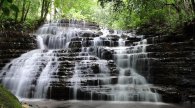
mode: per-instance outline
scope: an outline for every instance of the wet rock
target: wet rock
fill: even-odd
[[[100,72],[99,67],[99,65],[97,64],[92,64],[91,69],[92,67],[93,72],[96,74]]]
[[[0,58],[0,69],[7,63],[12,59],[18,57],[22,54],[31,50],[37,48],[36,37],[33,35],[31,35],[27,33],[18,32],[14,31],[4,31],[6,32],[1,31],[0,34],[0,50],[1,48],[0,53],[1,53]]]
[[[88,47],[93,46],[93,38],[89,38],[91,37],[87,38],[84,38],[82,42],[82,46],[84,47]]]
[[[164,90],[160,90],[161,95],[162,93],[163,101],[168,102],[172,102],[189,101],[188,96],[193,95],[195,90],[194,89],[194,85],[195,79],[194,81],[195,74],[195,70],[193,69],[194,65],[194,56],[193,52],[195,51],[194,46],[195,45],[189,37],[184,35],[179,34],[175,35],[166,35],[152,36],[152,35],[147,38],[149,46],[146,49],[148,53],[148,57],[153,59],[153,61],[149,61],[150,73],[148,80],[149,82],[157,85],[161,85]],[[169,86],[172,88],[176,88],[171,90],[170,91],[165,89],[164,89],[163,85],[164,86]]]
[[[74,92],[69,88],[64,87],[60,86],[53,86],[55,85],[51,86],[48,88],[47,97],[49,99],[58,99],[56,100],[65,99],[63,100],[73,99],[73,95],[72,94],[70,94]]]
[[[72,37],[71,42],[74,41],[82,41],[82,38],[78,37],[74,38],[73,39]]]
[[[145,76],[148,82],[152,84],[159,85],[159,88],[154,88],[156,91],[162,95],[162,100],[165,102],[177,102],[183,101],[183,96],[190,99],[187,100],[193,100],[195,83],[195,57],[194,59],[195,53],[195,44],[194,40],[184,35],[179,34],[175,35],[156,35],[159,33],[155,33],[155,35],[149,35],[144,37],[147,41],[146,54],[141,54],[143,46],[138,47],[136,52],[132,51],[135,45],[139,45],[138,44],[142,38],[138,36],[129,36],[125,34],[121,36],[125,42],[125,46],[127,46],[127,54],[135,54],[134,56],[138,57],[135,68],[139,71],[139,74]],[[99,30],[91,32],[87,31],[83,28],[78,37],[72,38],[68,48],[66,49],[54,50],[54,54],[60,62],[57,70],[52,74],[51,79],[52,80],[50,86],[48,90],[47,97],[54,99],[74,99],[73,92],[73,85],[70,81],[74,74],[76,69],[78,69],[79,75],[80,77],[84,77],[80,83],[81,88],[77,92],[78,94],[77,99],[108,99],[111,97],[104,95],[99,95],[103,93],[101,92],[110,93],[110,88],[103,87],[103,84],[106,84],[100,71],[103,61],[101,61],[96,57],[91,55],[95,55],[102,59],[107,60],[108,64],[105,63],[104,65],[108,66],[108,69],[102,70],[109,73],[110,77],[108,77],[112,84],[117,84],[118,80],[119,70],[113,60],[114,59],[113,55],[117,54],[108,48],[119,45],[118,41],[120,37],[117,35],[109,35],[105,37],[100,37],[101,47],[94,48],[94,43],[93,39],[103,34]],[[0,66],[4,66],[4,64],[10,61],[10,59],[17,57],[26,52],[32,49],[36,48],[35,37],[27,34],[9,32],[5,33],[0,32],[0,53],[3,55],[0,55]],[[83,21],[79,21],[80,25],[76,25],[79,27],[84,25],[93,28],[98,28],[95,23],[83,23]],[[46,63],[36,63],[39,67],[37,77],[40,76],[40,72],[46,67]],[[128,57],[124,55],[124,62],[118,65],[125,68],[126,68],[128,64]],[[124,74],[127,76],[131,76],[131,70],[126,69]],[[70,20],[61,20],[62,26],[68,24]],[[31,92],[29,94],[32,98],[34,86],[30,87]],[[76,68],[74,67],[77,62],[80,65]],[[43,50],[43,53],[47,53],[49,50]],[[33,81],[32,84],[35,85],[37,81]],[[49,40],[47,38],[45,42],[47,44]],[[56,65],[55,61],[51,66]],[[55,30],[50,33],[55,34]],[[42,62],[48,62],[46,61],[39,61]],[[165,85],[170,87],[164,87]],[[111,31],[112,33],[115,31]]]
[[[96,34],[100,36],[104,34],[100,31],[99,30]]]
[[[79,41],[71,41],[69,45],[69,48],[81,48],[82,47],[82,43]]]
[[[66,19],[62,19],[58,22],[63,23],[69,23],[70,20]]]
[[[86,38],[91,37],[98,37],[100,35],[89,31],[82,31],[79,33],[81,37],[88,37]]]
[[[125,34],[123,34],[122,33],[121,38],[126,40],[129,36]]]
[[[140,41],[141,39],[142,38],[134,37],[127,37],[126,39],[130,41],[131,43]]]
[[[110,34],[114,33],[114,30],[113,29],[109,29],[109,33],[112,33]]]
[[[118,41],[120,37],[117,35],[107,35],[108,39],[112,40],[113,41]]]
[[[104,50],[102,51],[101,52],[101,57],[102,59],[111,60],[113,59],[113,52],[112,51]]]
[[[195,101],[195,95],[192,95],[188,96],[188,98],[191,104],[192,103]]]
[[[179,90],[175,89],[177,88],[169,87],[162,87],[162,86],[158,88],[154,88],[161,96],[163,102],[174,103],[178,103],[182,101],[182,95]]]

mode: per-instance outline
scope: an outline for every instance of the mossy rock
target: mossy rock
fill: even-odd
[[[12,94],[10,93],[12,92],[7,91],[1,84],[0,87],[0,108],[22,108],[21,104],[20,103],[16,97]]]

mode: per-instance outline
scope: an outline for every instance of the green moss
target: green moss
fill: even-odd
[[[7,91],[1,84],[0,87],[0,108],[22,108],[21,104],[20,103],[16,97],[12,94],[10,93],[12,92]]]

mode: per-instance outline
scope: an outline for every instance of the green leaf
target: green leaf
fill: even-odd
[[[6,0],[10,3],[12,3],[14,1],[12,0]]]
[[[10,12],[9,8],[5,7],[3,9],[2,7],[3,14],[7,15],[7,17],[10,13]]]
[[[19,12],[19,8],[15,5],[13,3],[10,7],[13,11],[18,12]]]

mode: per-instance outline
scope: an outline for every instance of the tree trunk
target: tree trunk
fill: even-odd
[[[191,0],[193,11],[195,14],[195,1],[193,0]]]
[[[22,10],[22,14],[20,22],[23,22],[24,21],[25,11],[26,0],[23,0]]]
[[[41,15],[40,19],[43,20],[45,20],[49,10],[49,8],[51,1],[47,0],[42,0],[41,14]]]
[[[50,1],[47,1],[45,7],[45,11],[43,19],[44,18],[45,20],[48,13],[50,4]]]
[[[28,12],[29,12],[30,7],[30,3],[29,1],[27,9],[25,13],[23,21],[25,21],[27,17]]]
[[[42,0],[42,4],[41,11],[41,19],[43,19],[44,10],[46,10],[44,8],[45,4],[45,0]]]

